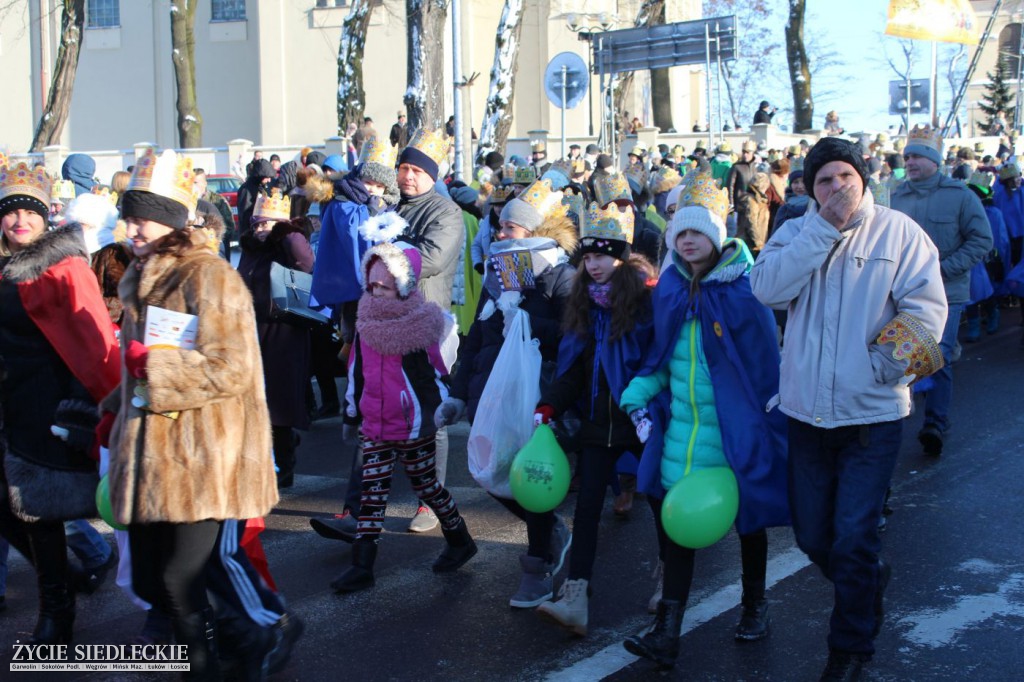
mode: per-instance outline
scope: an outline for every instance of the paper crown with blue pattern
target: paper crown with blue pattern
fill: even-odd
[[[593,201],[585,212],[581,227],[580,252],[604,254],[621,260],[628,255],[634,232],[634,216],[630,207],[621,208],[616,204],[612,203],[603,208]]]
[[[632,202],[632,196],[628,181],[624,175],[617,173],[595,176],[594,187],[595,198],[598,204],[602,207],[613,201],[627,201]]]
[[[656,172],[652,175],[650,182],[651,190],[656,194],[667,192],[674,188],[682,182],[682,177],[675,169],[668,166],[660,166]]]
[[[396,164],[398,151],[397,148],[390,144],[390,141],[382,137],[372,136],[365,140],[361,149],[358,162],[360,164],[372,163],[380,165],[387,168],[394,168]]]

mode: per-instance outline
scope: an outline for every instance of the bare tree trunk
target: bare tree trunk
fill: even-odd
[[[519,40],[521,32],[524,0],[505,0],[504,6],[497,30],[494,59],[490,76],[490,83],[475,161],[479,165],[490,151],[504,150],[513,118],[512,109],[515,80],[518,64]]]
[[[732,86],[732,73],[729,64],[723,64],[722,69],[724,77],[722,79],[725,85],[726,93],[730,109],[730,115],[734,129],[739,126],[739,120],[737,108],[737,104],[734,97]],[[709,103],[709,112],[710,110],[710,101]]]
[[[672,112],[671,87],[669,73],[669,69],[651,69],[651,92],[653,125],[659,128],[661,132],[667,132],[674,127]],[[663,0],[655,20],[655,24],[664,24],[666,20],[665,5]]]
[[[31,151],[37,152],[50,145],[58,143],[69,114],[74,84],[81,48],[85,14],[85,0],[63,0],[61,36],[56,62],[45,109],[37,125],[31,146]]]
[[[804,23],[806,7],[806,0],[789,0],[789,18],[785,27],[786,47],[794,105],[794,133],[813,128],[813,103],[811,77],[804,41]]]
[[[194,21],[198,2],[186,0],[172,0],[170,5],[171,21],[172,57],[177,95],[176,103],[179,144],[180,148],[194,148],[202,146],[202,117],[198,109],[196,93]]]
[[[407,113],[408,128],[411,132],[421,128],[436,129],[443,127],[443,35],[447,9],[447,0],[406,0],[407,38],[407,90],[403,98]]]
[[[634,23],[635,28],[653,26],[664,22],[664,8],[665,0],[643,0]],[[616,114],[621,114],[624,110],[629,95],[632,91],[634,72],[619,73],[619,82],[616,88],[613,100]],[[626,133],[624,126],[620,126],[616,133],[616,146],[621,145]]]
[[[367,32],[371,15],[370,0],[352,0],[351,9],[343,23],[338,54],[338,81],[337,98],[338,134],[343,136],[350,123],[360,124],[365,108],[365,93],[363,85],[363,58]]]

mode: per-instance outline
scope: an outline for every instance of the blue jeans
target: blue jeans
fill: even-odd
[[[878,585],[881,542],[878,523],[901,443],[902,421],[823,429],[789,419],[789,497],[795,537],[798,545],[834,585],[835,600],[831,617],[828,644],[831,649],[870,656],[874,652],[873,631],[875,625],[874,600]]]
[[[112,550],[110,546],[96,530],[86,521],[82,519],[64,522],[68,548],[80,559],[84,569],[89,570],[97,568],[107,562],[110,557]]]
[[[949,307],[948,316],[940,344],[942,355],[945,363],[942,369],[931,375],[935,386],[926,394],[924,425],[934,425],[943,434],[949,427],[949,411],[952,395],[952,354],[957,342],[957,334],[963,309],[963,305],[954,305]]]

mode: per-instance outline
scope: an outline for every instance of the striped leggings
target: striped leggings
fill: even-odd
[[[376,442],[363,438],[362,490],[356,538],[377,540],[383,526],[396,459],[400,459],[417,497],[436,514],[443,528],[451,530],[458,526],[460,517],[455,501],[437,478],[435,456],[436,452],[434,434],[417,440]]]

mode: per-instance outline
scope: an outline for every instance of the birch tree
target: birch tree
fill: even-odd
[[[789,16],[785,27],[786,51],[793,97],[794,133],[813,128],[813,105],[811,74],[804,42],[804,22],[806,11],[806,0],[789,0]]]
[[[44,110],[36,128],[30,150],[36,152],[41,151],[44,147],[59,143],[61,135],[69,114],[74,84],[81,48],[81,41],[85,17],[85,0],[63,0],[62,7],[61,32],[60,42],[54,72]]]
[[[202,146],[202,118],[198,108],[196,92],[194,24],[198,2],[194,0],[172,0],[170,4],[172,51],[172,57],[177,95],[176,99],[177,121],[179,144],[180,148],[194,148]]]
[[[524,0],[505,0],[497,31],[494,58],[490,75],[490,85],[480,132],[476,160],[477,165],[482,164],[485,156],[492,151],[505,149],[513,118],[512,109],[515,79],[518,66],[518,56],[524,4]]]
[[[421,128],[438,129],[443,126],[443,76],[443,35],[447,9],[447,0],[406,0],[407,44],[407,89],[403,99],[407,113],[407,125],[411,132]]]
[[[371,14],[370,0],[352,0],[351,8],[343,23],[337,60],[338,66],[337,108],[338,134],[343,136],[350,123],[360,124],[365,108],[365,94],[363,80],[363,58],[367,33]]]

